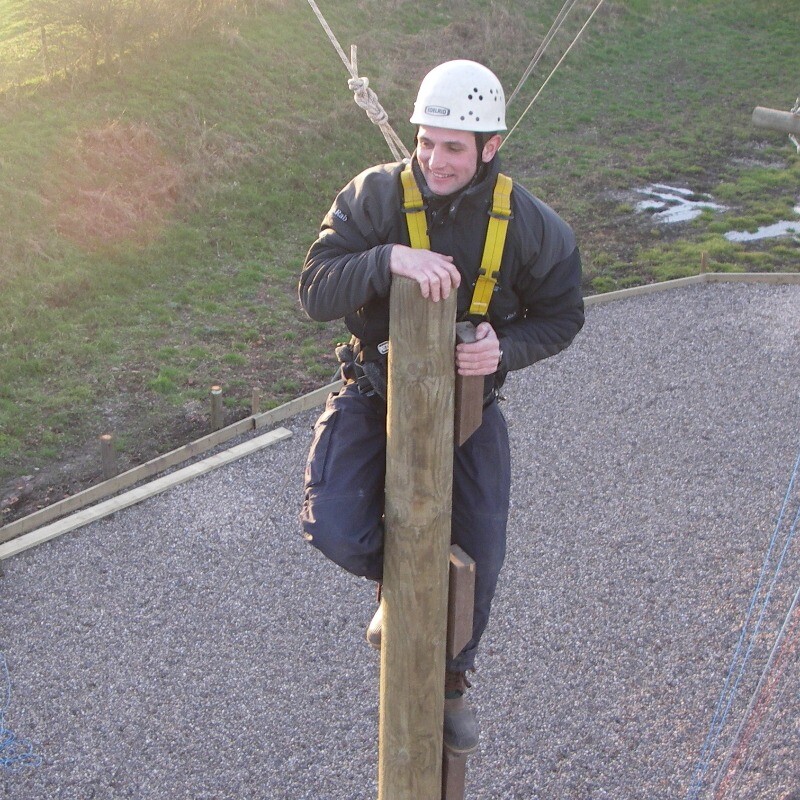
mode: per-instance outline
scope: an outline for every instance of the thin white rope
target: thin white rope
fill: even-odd
[[[566,0],[559,13],[542,41],[515,88],[507,99],[506,104],[506,110],[520,91],[543,56],[552,41],[563,25],[566,18],[579,0]]]
[[[573,40],[546,79],[534,97],[530,102],[517,121],[508,133],[500,146],[501,147],[506,144],[508,140],[522,121],[567,56],[578,41],[585,30],[595,15],[604,3],[604,0],[599,0],[595,7],[584,24],[578,32]]]
[[[380,103],[374,91],[369,88],[368,78],[359,76],[357,68],[357,51],[355,45],[351,46],[351,58],[348,59],[337,39],[314,0],[308,0],[309,4],[349,73],[351,77],[348,81],[348,86],[354,94],[354,99],[357,105],[366,111],[369,120],[379,127],[395,159],[399,161],[405,159],[410,158],[410,154],[400,138],[389,124],[387,113]]]

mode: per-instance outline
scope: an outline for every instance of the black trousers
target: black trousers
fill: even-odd
[[[301,516],[305,538],[330,559],[351,573],[377,581],[382,580],[384,531],[383,522],[386,442],[386,405],[380,398],[361,395],[354,384],[348,384],[339,393],[329,396],[325,410],[317,420],[305,472],[305,495]],[[454,450],[452,540],[476,561],[475,613],[472,639],[455,660],[448,662],[447,670],[460,671],[474,668],[475,655],[487,623],[499,573],[505,557],[510,481],[510,455],[506,422],[496,403],[492,402],[484,409],[482,425],[464,444]]]

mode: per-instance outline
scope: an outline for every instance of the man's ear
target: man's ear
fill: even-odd
[[[486,141],[483,147],[481,158],[484,163],[490,162],[496,154],[502,142],[502,136],[499,134],[495,134]]]

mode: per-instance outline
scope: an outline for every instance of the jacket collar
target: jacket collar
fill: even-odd
[[[417,183],[429,209],[437,216],[441,216],[445,211],[450,218],[454,217],[461,203],[466,200],[470,203],[479,202],[486,195],[491,196],[493,192],[497,175],[500,170],[499,155],[495,156],[492,161],[482,167],[467,186],[452,195],[443,196],[434,194],[428,186],[423,175],[415,154],[412,157],[412,169]]]

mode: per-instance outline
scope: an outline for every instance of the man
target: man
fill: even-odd
[[[305,498],[301,518],[306,538],[329,558],[352,573],[380,582],[382,577],[386,420],[386,355],[389,326],[389,294],[393,275],[415,279],[423,296],[435,303],[457,290],[458,318],[477,322],[475,342],[458,344],[454,361],[459,374],[485,376],[483,423],[454,454],[452,540],[476,561],[475,615],[472,641],[446,667],[444,745],[456,753],[472,752],[478,745],[478,724],[464,697],[467,671],[474,671],[475,655],[486,624],[505,552],[510,480],[510,460],[507,427],[496,400],[508,370],[520,369],[567,348],[584,323],[580,257],[572,230],[553,210],[522,187],[499,175],[498,151],[506,125],[504,93],[496,75],[478,63],[462,60],[440,64],[423,79],[410,122],[417,125],[416,148],[410,164],[396,163],[372,167],[355,178],[338,195],[308,253],[300,281],[300,300],[309,317],[318,320],[344,319],[353,339],[337,351],[346,385],[330,398],[317,423],[305,473]],[[478,277],[488,238],[496,245],[496,284]],[[368,641],[380,647],[380,607],[368,630]],[[491,219],[503,219],[504,246],[498,247]],[[411,216],[420,205],[425,209],[420,230],[412,232]],[[499,186],[510,188],[510,212],[503,204]]]

